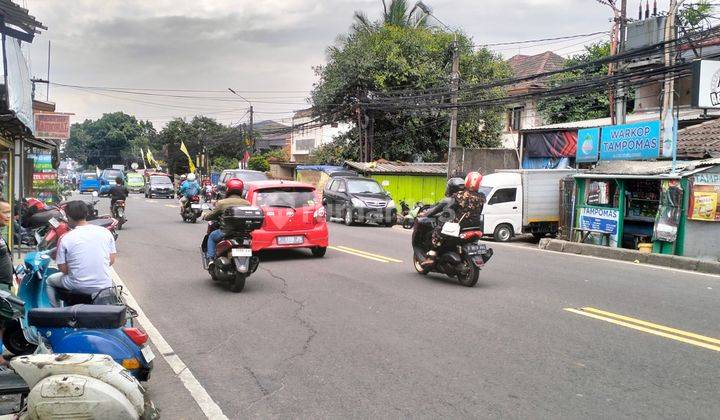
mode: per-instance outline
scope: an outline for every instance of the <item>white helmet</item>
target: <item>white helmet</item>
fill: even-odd
[[[195,181],[196,179],[196,175],[193,173],[189,173],[187,176],[187,180],[190,181]]]

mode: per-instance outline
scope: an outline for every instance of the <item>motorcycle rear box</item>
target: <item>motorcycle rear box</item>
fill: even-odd
[[[259,207],[239,206],[234,206],[225,210],[222,217],[222,229],[226,234],[231,233],[238,233],[249,232],[258,229],[262,226],[264,219],[264,213]]]

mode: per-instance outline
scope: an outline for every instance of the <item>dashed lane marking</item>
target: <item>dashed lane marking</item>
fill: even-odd
[[[178,205],[166,204],[165,203],[165,207],[175,208],[179,208],[179,206]]]
[[[589,307],[581,308],[564,308],[564,310],[580,315],[600,320],[655,335],[692,345],[715,351],[720,351],[720,340],[718,339],[657,324]]]
[[[208,419],[216,420],[228,420],[219,405],[213,400],[205,389],[196,378],[190,370],[188,366],[183,362],[149,319],[131,293],[128,287],[122,280],[115,270],[111,268],[111,275],[115,284],[122,286],[126,295],[126,300],[127,304],[136,310],[138,314],[137,319],[154,344],[158,351],[169,365],[173,371],[180,379],[185,387]]]

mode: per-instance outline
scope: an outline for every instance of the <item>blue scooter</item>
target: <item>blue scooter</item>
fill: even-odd
[[[66,292],[58,295],[64,302],[73,306],[53,307],[48,297],[46,280],[49,275],[56,273],[57,269],[50,267],[51,256],[54,250],[27,253],[24,266],[19,266],[15,269],[22,278],[18,290],[18,297],[25,302],[25,314],[16,322],[7,324],[3,337],[3,344],[15,355],[46,351],[47,346],[54,353],[78,353],[107,354],[141,381],[148,380],[153,364],[154,354],[147,342],[148,336],[140,329],[132,327],[132,316],[128,315],[132,310],[122,303],[116,291],[109,289],[94,296],[78,295]]]

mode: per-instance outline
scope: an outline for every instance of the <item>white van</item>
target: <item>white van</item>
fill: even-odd
[[[531,233],[538,238],[548,234],[555,235],[558,230],[558,225],[560,218],[560,180],[579,171],[573,170],[501,170],[497,172],[483,177],[480,191],[486,195],[486,203],[483,209],[484,221],[484,235],[494,237],[497,241],[506,242],[516,235],[524,233]]]

